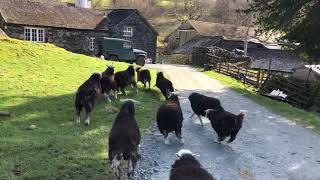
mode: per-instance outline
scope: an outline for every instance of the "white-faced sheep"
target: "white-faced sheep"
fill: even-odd
[[[141,67],[137,67],[136,69],[137,75],[137,81],[138,81],[142,82],[145,88],[146,88],[146,84],[148,81],[149,89],[150,87],[151,79],[151,75],[149,70],[147,69],[145,69],[141,70]]]
[[[191,104],[192,109],[194,112],[190,118],[191,118],[196,114],[200,120],[201,126],[203,126],[203,122],[201,118],[201,116],[205,116],[205,110],[210,109],[217,109],[215,110],[223,109],[219,100],[215,98],[206,96],[198,93],[193,93],[189,96],[189,100]]]
[[[75,103],[76,113],[76,122],[80,124],[80,114],[83,108],[84,108],[86,113],[86,117],[85,124],[88,125],[90,124],[90,119],[91,113],[101,94],[101,84],[100,86],[101,74],[99,73],[95,73],[91,75],[89,79],[82,84],[78,89],[76,95]]]
[[[112,102],[111,101],[110,95],[114,96],[115,99],[117,99],[117,88],[114,76],[114,67],[110,65],[109,65],[106,70],[102,73],[102,77],[100,82],[102,90],[102,93],[108,102]]]
[[[157,75],[156,83],[156,87],[158,87],[165,98],[168,99],[168,98],[173,91],[174,93],[174,89],[171,81],[165,78],[162,72],[158,72]]]
[[[135,71],[133,66],[131,65],[124,71],[120,71],[116,73],[115,74],[115,79],[117,86],[118,91],[121,90],[121,92],[125,95],[126,95],[125,88],[126,87],[130,85],[135,89],[136,93],[138,93],[137,84],[135,78]]]
[[[183,141],[181,131],[183,119],[183,114],[180,105],[179,100],[177,95],[173,94],[171,94],[171,95],[159,108],[157,114],[157,122],[158,128],[161,134],[164,136],[165,140],[165,144],[169,144],[168,134],[174,131],[178,139],[180,139],[181,143],[183,143]]]
[[[193,153],[189,150],[185,150],[183,149],[176,153],[176,154],[178,158],[174,163],[170,172],[170,180],[214,180],[213,176],[206,170],[203,168],[199,161],[195,158]]]
[[[209,109],[207,110],[206,111],[206,117],[210,120],[212,127],[216,132],[218,135],[218,140],[219,142],[223,141],[227,138],[225,137],[231,136],[227,143],[229,143],[233,142],[235,140],[238,133],[242,126],[244,118],[244,113],[241,112],[239,115],[235,115],[229,112],[222,109],[218,110],[213,109]]]
[[[130,179],[134,174],[134,169],[138,160],[140,159],[140,155],[138,151],[138,147],[140,143],[141,136],[140,131],[135,118],[135,107],[133,101],[126,101],[122,106],[115,120],[110,133],[109,138],[109,160],[111,163],[111,168],[114,170],[116,178],[119,179],[121,178],[121,170],[120,161],[125,159],[128,163],[128,170],[127,175]]]

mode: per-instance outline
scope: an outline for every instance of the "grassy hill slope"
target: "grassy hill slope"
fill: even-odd
[[[94,112],[90,127],[85,127],[83,121],[80,126],[75,124],[74,98],[77,88],[94,72],[100,72],[104,70],[107,64],[113,64],[117,71],[127,68],[128,64],[102,60],[72,53],[49,44],[39,44],[6,38],[0,40],[0,111],[8,111],[12,113],[11,117],[0,117],[0,179],[15,179],[30,178],[43,179],[64,178],[81,179],[85,178],[102,179],[111,179],[112,175],[107,158],[107,138],[114,119],[117,113],[109,110],[121,107],[121,102],[114,102],[110,105],[102,98]],[[146,132],[150,124],[154,120],[156,108],[160,103],[158,91],[154,89],[150,90],[142,90],[141,85],[138,96],[130,91],[128,96],[119,96],[119,98],[133,98],[143,102],[137,106],[136,115],[141,131]],[[152,87],[155,82],[155,72],[152,71],[153,80]],[[35,129],[29,127],[35,125]]]

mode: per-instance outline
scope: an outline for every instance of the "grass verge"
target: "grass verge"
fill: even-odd
[[[110,109],[119,109],[121,102],[106,103],[103,98],[94,111],[90,127],[85,127],[83,123],[79,125],[75,125],[74,99],[77,88],[94,72],[100,72],[104,70],[107,64],[113,64],[117,71],[127,68],[128,64],[101,60],[69,52],[49,44],[41,44],[11,39],[0,39],[0,111],[8,111],[12,112],[12,117],[0,117],[0,179],[57,179],[113,179],[107,160],[107,138],[117,112],[110,111]],[[150,125],[154,119],[157,107],[161,104],[160,94],[156,89],[146,90],[142,89],[140,84],[140,91],[138,95],[132,92],[126,97],[120,95],[119,98],[132,98],[141,102],[137,107],[136,116],[140,129],[143,133],[147,132]],[[152,70],[152,88],[155,83],[156,72]],[[29,128],[34,124],[37,128]]]
[[[315,113],[306,111],[292,106],[289,104],[281,102],[259,95],[256,91],[256,89],[251,86],[246,85],[239,81],[231,77],[212,71],[205,71],[204,73],[213,78],[220,81],[221,83],[234,90],[242,95],[251,99],[259,104],[264,106],[270,110],[287,118],[291,120],[302,124],[306,127],[314,130],[320,134],[320,116]]]

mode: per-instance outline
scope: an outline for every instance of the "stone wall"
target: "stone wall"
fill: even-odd
[[[130,40],[134,43],[134,48],[143,50],[147,52],[149,58],[152,58],[152,62],[155,63],[156,61],[157,38],[157,34],[154,32],[152,30],[145,22],[137,13],[134,13],[120,23],[113,27],[112,28],[112,36],[115,37]],[[123,34],[123,30],[125,26],[129,26],[133,28],[133,37],[124,37]]]
[[[90,38],[105,37],[109,37],[109,33],[102,31],[81,30],[67,29],[61,28],[45,27],[41,27],[41,28],[45,29],[45,42],[54,44],[57,46],[73,52],[78,53],[94,56],[97,55],[98,51],[97,44],[95,44],[95,48],[92,52],[89,48],[90,42]],[[24,38],[24,26],[16,25],[6,24],[6,28],[3,29],[9,37],[10,37],[23,40]]]

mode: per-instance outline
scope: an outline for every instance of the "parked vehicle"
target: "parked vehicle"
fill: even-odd
[[[147,56],[147,52],[143,51],[144,50],[135,49],[133,48],[133,44],[131,41],[117,38],[99,38],[97,42],[98,44],[99,51],[98,56],[102,55],[107,59],[108,59],[116,61],[122,61],[130,63],[135,63],[140,66],[144,66]]]

